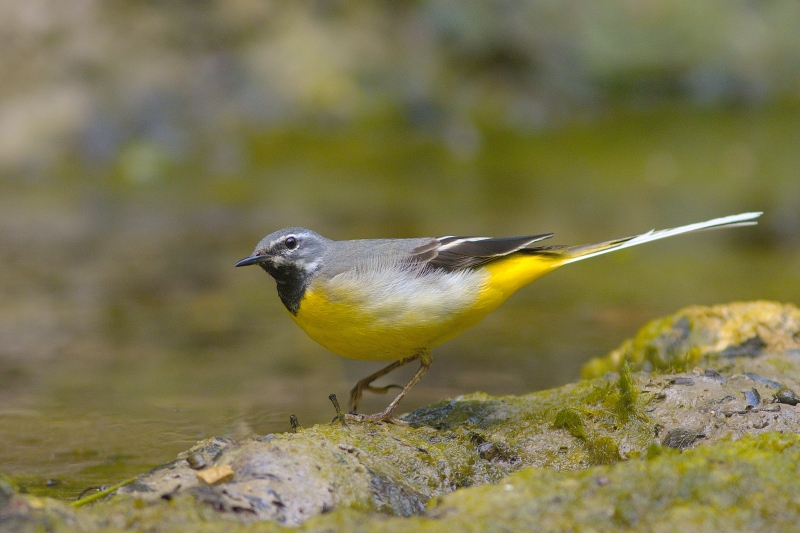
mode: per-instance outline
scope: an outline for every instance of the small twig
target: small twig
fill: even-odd
[[[301,428],[298,419],[296,415],[292,414],[289,418],[291,427],[293,433],[297,433],[299,428],[300,430]]]
[[[88,487],[81,492],[78,497],[77,500],[81,500],[86,494],[92,491],[101,491],[105,490],[110,486],[108,485],[94,485],[96,486],[92,486]]]
[[[334,407],[337,414],[336,418],[334,418],[334,421],[339,420],[344,427],[347,427],[346,419],[342,411],[337,398],[335,394],[330,394],[329,399],[332,403]]]
[[[79,500],[72,502],[71,505],[76,508],[79,508],[87,504],[101,499],[122,487],[136,481],[137,477],[133,477],[124,481]]]

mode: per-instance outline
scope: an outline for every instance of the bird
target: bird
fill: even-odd
[[[258,265],[275,279],[279,298],[294,321],[312,339],[335,354],[357,360],[391,360],[391,364],[357,382],[350,394],[347,421],[404,423],[393,416],[400,401],[428,370],[432,362],[432,348],[452,339],[474,326],[516,292],[545,274],[565,265],[607,253],[681,234],[712,228],[754,225],[761,212],[749,212],[663,230],[653,230],[642,234],[579,246],[542,245],[553,233],[501,238],[454,236],[427,238],[333,240],[303,227],[289,227],[269,234],[258,243],[251,255],[235,263],[236,267]],[[393,387],[402,389],[383,411],[370,415],[358,414],[358,408],[364,391],[385,395]],[[372,386],[375,380],[413,361],[419,361],[419,367],[406,385]]]

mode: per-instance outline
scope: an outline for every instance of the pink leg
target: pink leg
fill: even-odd
[[[390,421],[396,423],[405,424],[397,419],[392,418],[393,413],[402,399],[409,390],[420,381],[423,376],[428,370],[432,362],[429,350],[424,350],[418,354],[407,359],[395,362],[376,373],[358,382],[356,386],[351,392],[350,403],[353,411],[345,416],[348,421],[367,422]],[[371,415],[363,415],[355,414],[355,409],[361,397],[362,391],[366,389],[374,392],[368,383],[416,359],[420,359],[420,367],[408,383],[401,391],[395,399],[381,412]],[[391,386],[379,388],[380,393],[386,393]]]

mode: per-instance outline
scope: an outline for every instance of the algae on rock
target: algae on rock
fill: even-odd
[[[556,389],[519,396],[493,397],[480,393],[440,402],[405,415],[410,427],[382,424],[321,425],[287,434],[256,436],[236,442],[219,439],[203,441],[168,464],[149,472],[108,500],[75,511],[57,502],[15,494],[1,501],[0,522],[15,516],[16,525],[91,532],[134,527],[158,531],[278,530],[289,524],[303,531],[462,531],[494,529],[550,531],[580,529],[606,531],[776,530],[800,522],[797,467],[800,456],[800,409],[794,391],[800,388],[800,310],[790,305],[756,302],[709,308],[693,307],[652,323],[608,357],[587,364],[587,374],[595,377]],[[189,465],[228,466],[236,473],[230,482],[207,486]],[[629,372],[629,364],[636,370],[648,364],[659,373]]]
[[[713,306],[693,306],[685,308],[670,316],[653,320],[639,330],[636,335],[605,357],[593,359],[584,366],[583,377],[587,379],[600,376],[609,371],[617,371],[626,360],[635,370],[656,371],[687,371],[698,365],[711,366],[718,369],[741,371],[754,359],[764,360],[763,355],[800,356],[800,310],[795,305],[766,301],[755,301]],[[780,373],[781,365],[778,360],[775,371]]]

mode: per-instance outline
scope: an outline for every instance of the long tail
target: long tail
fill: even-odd
[[[644,234],[586,245],[568,247],[559,251],[559,255],[566,258],[558,263],[562,265],[578,261],[599,255],[649,242],[681,234],[702,230],[716,228],[755,225],[756,220],[763,212],[752,212],[718,218],[711,220],[670,229],[658,230],[652,230]]]

